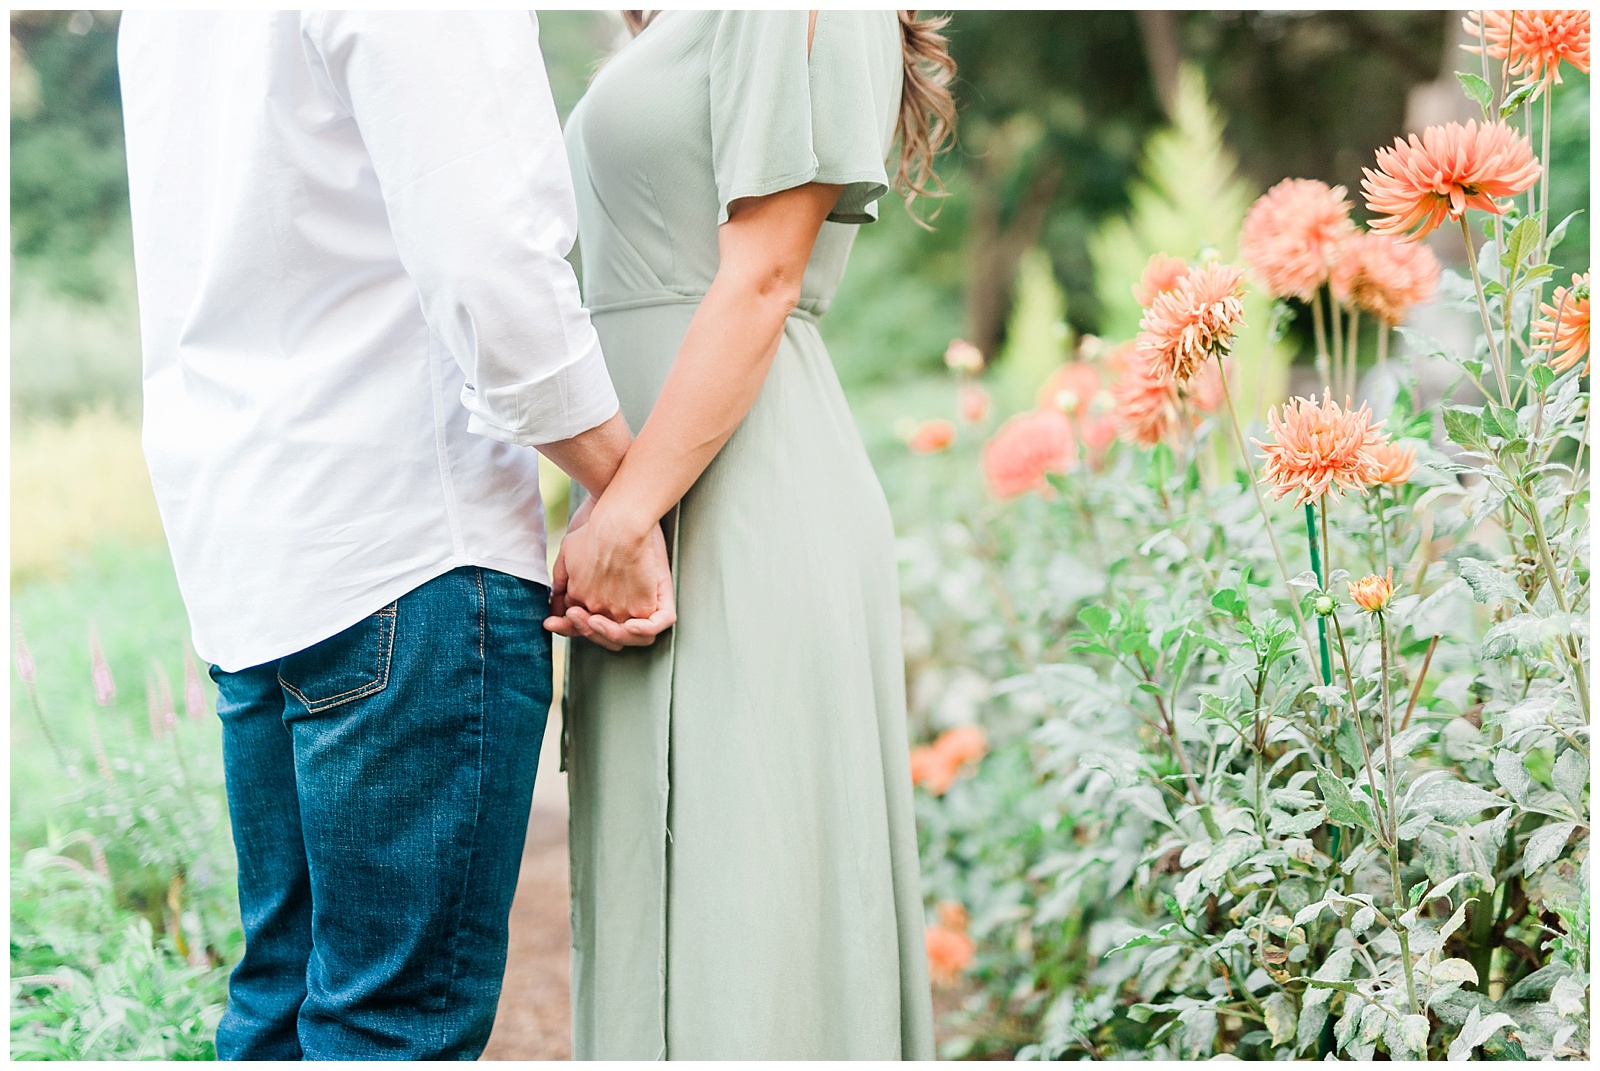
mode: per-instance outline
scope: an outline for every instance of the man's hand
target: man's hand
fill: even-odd
[[[582,636],[614,652],[628,646],[647,646],[676,620],[672,577],[660,525],[650,525],[641,537],[626,533],[607,516],[591,526],[595,500],[592,496],[574,514],[552,570],[551,616],[543,623],[549,632],[569,637]]]

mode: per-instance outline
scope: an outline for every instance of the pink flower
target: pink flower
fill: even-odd
[[[204,720],[207,714],[207,706],[198,670],[192,652],[186,648],[184,666],[184,701],[186,717],[193,721]]]
[[[957,338],[952,340],[947,348],[944,359],[948,368],[959,373],[974,374],[982,370],[985,360],[983,353],[973,344],[963,339]]]
[[[1396,137],[1393,149],[1379,148],[1376,153],[1377,170],[1363,168],[1367,207],[1377,216],[1371,223],[1371,231],[1413,239],[1424,237],[1447,219],[1459,220],[1469,207],[1500,215],[1506,210],[1494,200],[1521,193],[1538,180],[1541,170],[1526,139],[1502,122],[1479,124],[1473,119],[1464,126],[1455,122],[1426,128],[1420,139],[1413,133],[1405,142]]]
[[[1081,417],[1102,388],[1100,373],[1094,365],[1085,361],[1074,361],[1062,365],[1047,378],[1036,393],[1036,402],[1039,409],[1054,408],[1075,418]]]
[[[916,428],[908,442],[909,449],[916,454],[930,454],[945,450],[953,443],[956,431],[952,422],[936,419],[926,421]]]
[[[997,498],[1008,499],[1033,491],[1048,495],[1047,473],[1065,473],[1076,461],[1076,441],[1070,419],[1057,409],[1032,411],[1014,416],[1004,424],[983,449],[983,467],[990,492]]]
[[[1553,348],[1548,365],[1556,373],[1566,371],[1587,355],[1590,349],[1590,273],[1573,274],[1571,288],[1557,286],[1550,302],[1541,304],[1541,317],[1534,322],[1533,336],[1541,346]],[[1586,361],[1583,375],[1589,375],[1590,362]]]
[[[20,616],[14,614],[14,635],[15,663],[19,678],[25,685],[32,686],[36,683],[36,667],[23,632]]]
[[[1391,327],[1402,322],[1412,306],[1433,297],[1440,269],[1438,260],[1428,247],[1420,243],[1399,240],[1390,235],[1367,232],[1353,236],[1341,247],[1331,273],[1330,282],[1335,300],[1347,305],[1354,305]]]
[[[1138,282],[1133,288],[1133,294],[1142,307],[1148,308],[1158,294],[1174,289],[1189,274],[1189,267],[1186,261],[1158,252],[1152,255]]]
[[[90,628],[90,642],[91,674],[97,703],[103,707],[108,706],[116,697],[115,685],[109,665],[105,657],[95,625],[91,621]]]
[[[1344,187],[1331,187],[1317,180],[1285,179],[1257,200],[1246,216],[1240,238],[1240,252],[1253,274],[1274,297],[1292,296],[1308,302],[1326,280],[1339,244],[1355,232]]]
[[[1376,484],[1399,485],[1406,483],[1414,472],[1417,464],[1414,447],[1405,447],[1385,439],[1369,448],[1368,453],[1377,466],[1377,472],[1372,482]]]
[[[1150,368],[1148,361],[1137,356],[1125,363],[1121,374],[1110,390],[1115,401],[1119,435],[1123,440],[1146,448],[1153,447],[1165,440],[1176,428],[1179,417],[1179,402],[1176,388],[1170,383],[1163,383]]]
[[[963,383],[958,394],[958,415],[963,422],[971,424],[981,423],[987,416],[990,406],[990,397],[982,387],[972,383]]]
[[[1315,500],[1332,491],[1362,491],[1379,480],[1380,467],[1372,452],[1384,439],[1370,422],[1372,414],[1365,404],[1357,412],[1341,407],[1330,398],[1319,406],[1314,396],[1310,399],[1296,397],[1284,405],[1280,416],[1275,409],[1268,414],[1268,427],[1275,437],[1274,443],[1251,440],[1264,451],[1263,481],[1276,499],[1295,494],[1294,506]]]
[[[1486,10],[1470,12],[1462,24],[1482,44],[1462,46],[1466,51],[1508,61],[1509,74],[1518,75],[1521,84],[1540,83],[1540,93],[1550,82],[1561,83],[1559,67],[1564,60],[1586,75],[1590,69],[1590,13],[1587,9],[1542,10]]]
[[[1242,325],[1242,272],[1234,266],[1213,262],[1190,273],[1175,289],[1158,294],[1142,319],[1137,351],[1149,361],[1151,371],[1161,383],[1175,381],[1180,388],[1196,375],[1211,356],[1226,352],[1237,329]]]

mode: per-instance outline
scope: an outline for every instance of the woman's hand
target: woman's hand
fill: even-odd
[[[582,636],[614,652],[626,646],[646,646],[676,621],[673,583],[662,533],[659,524],[628,523],[591,497],[574,514],[552,570],[551,616],[543,623],[550,632],[570,637]]]

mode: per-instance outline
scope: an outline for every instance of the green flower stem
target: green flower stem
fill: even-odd
[[[1476,252],[1465,212],[1463,212],[1460,222],[1479,306],[1491,358],[1495,371],[1503,405],[1510,405],[1510,392],[1506,369],[1496,342],[1494,323],[1488,308],[1483,283],[1478,269]]]
[[[1358,365],[1360,316],[1358,308],[1352,305],[1349,310],[1350,323],[1347,344],[1348,349],[1347,372],[1347,393],[1353,394],[1357,388],[1359,381]]]
[[[1369,742],[1366,736],[1343,636],[1337,615],[1329,615],[1332,620],[1347,684],[1347,688],[1357,726],[1357,735],[1362,747],[1365,772],[1373,799],[1374,817],[1377,826],[1375,833],[1380,843],[1388,847],[1390,842],[1385,830],[1384,808],[1377,785]],[[1394,804],[1390,799],[1389,806]]]
[[[57,761],[64,771],[69,768],[64,753],[54,735],[44,714],[35,686],[32,682],[23,682],[30,701],[30,705],[37,719],[41,729]]]
[[[1338,302],[1333,299],[1330,288],[1329,315],[1332,329],[1333,381],[1330,385],[1330,389],[1341,386],[1345,377],[1346,354],[1343,342],[1342,319],[1342,311]]]
[[[1545,533],[1537,501],[1531,496],[1525,495],[1527,509],[1526,514],[1531,524],[1540,556],[1553,597],[1563,614],[1570,614],[1571,608],[1561,581],[1562,575],[1555,565],[1554,557]],[[1579,710],[1587,713],[1590,709],[1586,676],[1580,655],[1574,650],[1575,644],[1569,645],[1569,641],[1564,638],[1558,644],[1573,671],[1572,683],[1579,703]]]
[[[1378,323],[1378,336],[1376,356],[1377,367],[1381,370],[1386,369],[1389,345],[1389,340],[1392,328],[1380,319]]]
[[[1307,502],[1304,507],[1307,537],[1311,566],[1318,579],[1319,586],[1325,591],[1327,586],[1327,575],[1323,565],[1315,526],[1315,509],[1312,503]],[[1320,651],[1320,662],[1323,685],[1331,684],[1332,677],[1331,658],[1325,617],[1318,615],[1318,628]]]
[[[1322,306],[1322,290],[1320,288],[1314,292],[1312,302],[1314,338],[1316,351],[1315,362],[1317,374],[1327,390],[1331,390],[1331,375],[1323,320],[1324,314]]]
[[[1289,603],[1297,624],[1297,629],[1311,659],[1315,661],[1316,653],[1306,632],[1304,617],[1290,581],[1291,577],[1284,554],[1278,541],[1267,506],[1247,450],[1226,374],[1222,366],[1222,355],[1219,351],[1215,356],[1218,362],[1225,402],[1236,444],[1258,506],[1264,525],[1289,596]]]

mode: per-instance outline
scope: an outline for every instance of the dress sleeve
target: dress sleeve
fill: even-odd
[[[719,205],[718,225],[727,221],[729,204],[742,197],[762,196],[816,181],[846,187],[829,219],[841,223],[867,223],[877,219],[876,201],[890,189],[884,165],[899,104],[901,65],[897,22],[890,11],[819,11],[808,57],[808,11],[726,11],[720,15],[711,54],[710,111],[713,162]]]

